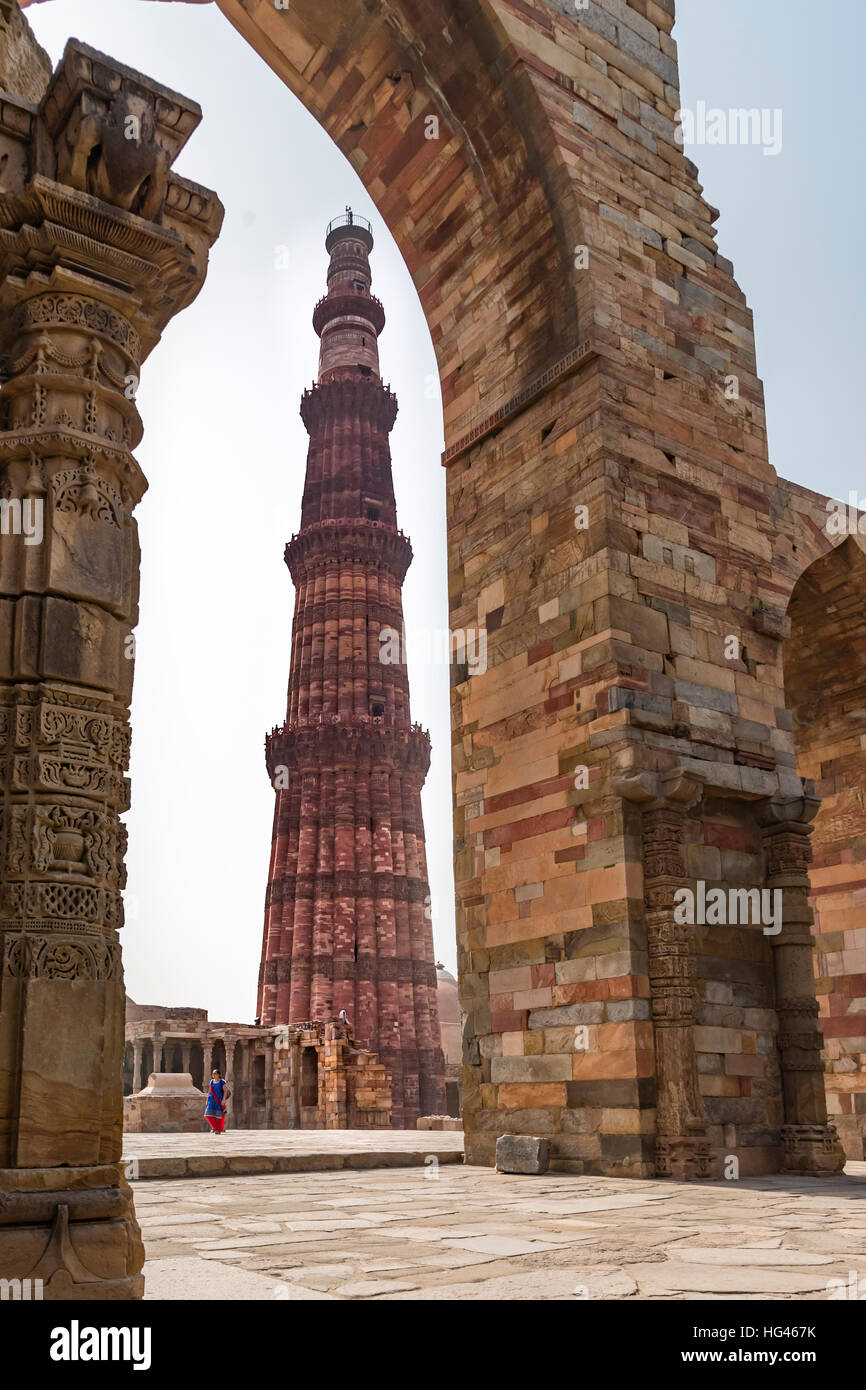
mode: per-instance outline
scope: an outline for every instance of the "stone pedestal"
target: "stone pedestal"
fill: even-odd
[[[190,1073],[151,1073],[147,1086],[140,1091],[124,1098],[124,1132],[187,1133],[199,1133],[204,1129],[205,1093],[194,1086]]]

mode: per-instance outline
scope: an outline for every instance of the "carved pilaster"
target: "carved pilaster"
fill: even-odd
[[[694,1034],[696,1015],[694,926],[674,920],[675,892],[686,884],[680,846],[688,816],[701,799],[703,787],[697,778],[676,773],[663,778],[655,773],[639,772],[617,779],[613,788],[625,799],[639,804],[642,810],[644,898],[656,1067],[657,1111],[656,1170],[659,1176],[688,1180],[717,1177],[717,1166],[707,1138],[708,1123],[699,1089]]]
[[[834,1126],[828,1124],[821,1050],[823,1046],[814,982],[812,922],[813,915],[808,900],[810,891],[811,825],[821,802],[812,795],[796,800],[774,799],[765,803],[760,812],[768,889],[781,891],[782,925],[780,933],[769,937],[773,950],[777,1009],[779,1021],[778,1045],[782,1078],[785,1122],[782,1132],[784,1169],[818,1174],[841,1171],[846,1159]]]
[[[190,302],[202,284],[209,246],[220,228],[221,208],[213,195],[173,175],[171,164],[201,116],[196,106],[72,40],[38,108],[4,94],[0,144],[0,491],[4,515],[0,539],[0,1033],[0,1186],[26,1191],[31,1167],[45,1215],[0,1220],[0,1277],[26,1277],[45,1271],[45,1298],[138,1297],[143,1254],[129,1194],[120,1169],[125,998],[119,946],[126,833],[120,818],[129,805],[128,764],[134,628],[137,618],[139,547],[132,511],[147,485],[132,452],[143,433],[135,404],[140,367],[173,314]],[[69,1190],[87,1187],[89,1206]]]

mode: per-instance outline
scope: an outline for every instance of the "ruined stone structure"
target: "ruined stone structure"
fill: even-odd
[[[356,1043],[351,1025],[340,1019],[331,1018],[286,1025],[276,1030],[276,1051],[273,1082],[273,1107],[276,1127],[315,1129],[371,1129],[390,1128],[392,1121],[392,1086],[390,1074],[375,1054]]]
[[[286,722],[266,739],[267,766],[276,794],[257,1011],[267,1025],[319,1021],[344,1011],[365,1044],[380,1055],[391,1076],[394,1127],[413,1127],[419,1115],[444,1111],[444,1079],[421,801],[430,755],[429,736],[410,719],[408,676],[403,648],[402,584],[413,554],[397,523],[388,439],[398,404],[379,376],[378,337],[384,325],[384,307],[370,292],[372,235],[369,225],[348,211],[327,228],[328,294],[317,303],[312,322],[321,340],[318,381],[303,397],[301,414],[310,437],[300,529],[284,555],[296,589]]]
[[[460,1006],[458,985],[454,976],[437,962],[437,991],[439,1016],[445,1067],[445,1112],[452,1117],[459,1117],[461,1110],[463,1030],[462,1010]]]
[[[270,1128],[281,1121],[275,1116],[272,1101],[274,1046],[274,1029],[247,1024],[211,1022],[205,1009],[137,1005],[127,997],[123,1070],[123,1088],[125,1097],[140,1090],[151,1073],[189,1073],[195,1086],[206,1090],[213,1068],[217,1066],[233,1087],[231,1125],[237,1128]]]
[[[502,1132],[547,1135],[554,1170],[693,1177],[736,1155],[742,1175],[780,1167],[819,1173],[843,1160],[825,1105],[817,992],[824,1012],[831,1102],[852,1152],[864,1136],[863,874],[861,534],[828,533],[825,498],[779,479],[769,461],[750,310],[716,241],[715,216],[677,139],[678,79],[673,0],[488,0],[295,0],[287,11],[265,0],[220,0],[219,8],[325,127],[358,172],[412,271],[438,356],[445,412],[451,625],[487,628],[487,672],[454,672],[453,709],[460,986],[465,1022],[464,1114],[469,1162],[490,1163]],[[46,501],[47,546],[3,542],[2,744],[4,795],[0,1066],[2,1186],[12,1194],[0,1214],[0,1270],[46,1278],[46,1296],[137,1293],[141,1255],[129,1195],[118,1172],[123,1014],[118,958],[121,777],[130,669],[119,654],[133,616],[136,555],[130,509],[143,484],[129,455],[139,426],[122,388],[171,314],[193,298],[220,215],[213,196],[171,175],[170,161],[195,119],[195,107],[104,61],[120,112],[130,100],[146,120],[138,167],[117,158],[116,115],[77,45],[52,81],[8,0],[0,3],[2,96],[0,235],[5,373],[1,445],[6,496]],[[677,893],[698,883],[782,891],[782,930],[675,920]],[[75,1075],[74,1126],[58,1088]],[[816,988],[810,900],[819,914]]]
[[[232,1088],[228,1127],[240,1129],[306,1128],[383,1128],[391,1125],[391,1087],[389,1074],[376,1055],[356,1042],[351,1025],[334,1018],[279,1027],[210,1022],[204,1009],[138,1005],[126,998],[126,1044],[123,1063],[124,1129],[176,1132],[181,1106],[164,1107],[160,1075],[189,1074],[190,1084],[206,1092],[213,1067],[219,1069]],[[204,1129],[203,1100],[196,1124],[190,1119],[190,1132]],[[143,1099],[130,1103],[155,1083],[157,1087]]]

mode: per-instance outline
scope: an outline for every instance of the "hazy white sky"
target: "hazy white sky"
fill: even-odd
[[[123,937],[128,992],[139,1002],[208,1007],[212,1019],[251,1021],[254,1014],[273,803],[263,757],[264,733],[284,719],[293,593],[282,549],[298,525],[308,436],[297,414],[301,390],[315,377],[318,342],[310,323],[314,303],[325,291],[324,228],[349,203],[374,224],[373,286],[389,317],[379,345],[383,376],[397,393],[401,409],[391,438],[399,522],[416,553],[403,593],[408,632],[447,628],[443,436],[435,357],[417,296],[399,253],[352,168],[300,104],[212,6],[142,4],[140,0],[55,0],[26,11],[40,41],[56,61],[72,35],[199,101],[205,118],[176,165],[179,172],[218,191],[228,212],[205,287],[195,304],[172,324],[144,369],[138,400],[146,431],[137,455],[151,486],[137,513],[144,556],[135,684],[127,924]],[[826,0],[818,15],[806,0],[678,0],[682,104],[781,108],[783,151],[769,158],[757,147],[693,147],[708,199],[722,210],[718,235],[756,314],[760,373],[767,390],[771,459],[781,475],[834,494],[863,493],[865,279],[862,266],[864,102],[859,60],[866,31],[864,0]],[[455,970],[447,668],[414,663],[409,647],[412,713],[431,733],[433,753],[424,806],[437,952]]]

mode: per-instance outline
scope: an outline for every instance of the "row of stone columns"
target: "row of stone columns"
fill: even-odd
[[[202,1050],[202,1076],[205,1086],[211,1074],[214,1048],[219,1041],[224,1045],[226,1078],[231,1081],[237,1042],[242,1042],[240,1073],[239,1080],[246,1080],[249,1073],[249,1045],[232,1035],[213,1037],[207,1040],[180,1040],[182,1055],[181,1071],[190,1072],[192,1046],[200,1046]],[[148,1080],[142,1075],[142,1065],[145,1045],[151,1045],[153,1059],[152,1070],[159,1073],[162,1069],[163,1050],[171,1046],[177,1046],[169,1036],[163,1037],[139,1037],[132,1042],[133,1054],[133,1089],[146,1085]],[[271,1054],[270,1047],[265,1054],[267,1059]]]

